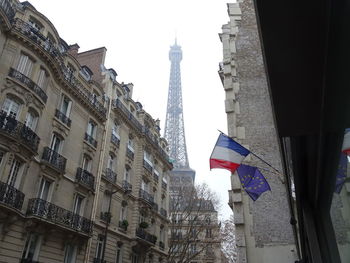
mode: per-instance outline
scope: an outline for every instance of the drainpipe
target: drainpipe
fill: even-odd
[[[107,119],[104,126],[103,135],[101,142],[100,153],[100,159],[99,159],[97,175],[96,180],[96,191],[92,209],[91,220],[93,222],[93,226],[96,217],[96,213],[100,196],[100,192],[99,191],[101,183],[102,172],[103,166],[103,162],[106,153],[107,137],[108,128],[110,127],[110,116],[112,100],[112,95],[113,94],[108,94],[108,98],[110,98],[108,104],[107,111],[106,113]],[[92,236],[88,241],[87,248],[86,250],[84,263],[88,263],[92,244],[92,238],[93,240]],[[112,93],[113,87],[113,83],[111,80],[111,88],[107,90],[110,93]],[[107,73],[105,76],[105,81],[108,81],[109,76]]]

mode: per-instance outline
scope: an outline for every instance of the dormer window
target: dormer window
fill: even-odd
[[[39,31],[43,28],[42,24],[38,21],[32,17],[31,17],[28,22],[29,25],[36,30]]]
[[[92,77],[92,73],[90,69],[88,67],[84,66],[83,66],[80,72],[82,77],[87,81],[90,81]]]

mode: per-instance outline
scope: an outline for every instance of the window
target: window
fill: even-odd
[[[127,205],[123,206],[122,204],[120,215],[120,221],[127,220],[127,211],[128,209]]]
[[[124,176],[124,180],[128,182],[130,182],[130,168],[128,167],[125,168]]]
[[[53,134],[53,135],[50,147],[51,149],[52,150],[57,153],[60,153],[62,149],[63,141],[62,139],[55,134]]]
[[[37,21],[33,18],[29,18],[31,19],[28,21],[28,23],[30,26],[38,31],[40,31],[43,26]]]
[[[64,263],[75,263],[76,261],[77,247],[71,244],[66,244],[65,248]]]
[[[152,168],[153,166],[153,161],[152,161],[153,159],[150,153],[146,151],[144,151],[144,159]]]
[[[27,113],[25,123],[26,126],[32,130],[35,131],[38,119],[38,115],[32,110],[30,109]]]
[[[2,109],[5,113],[6,111],[6,115],[15,118],[16,120],[18,116],[20,111],[20,106],[21,104],[17,101],[13,99],[9,98],[6,98],[3,105]]]
[[[91,79],[91,75],[92,75],[90,70],[85,66],[83,66],[80,72],[82,76],[86,81],[90,81]]]
[[[132,263],[139,263],[139,255],[135,253],[133,253],[132,256]]]
[[[87,134],[91,137],[95,139],[96,137],[96,133],[97,127],[96,123],[91,120],[90,120],[88,124],[87,130]]]
[[[141,189],[147,192],[149,192],[149,187],[148,183],[147,183],[142,179],[141,185]]]
[[[41,179],[43,180],[41,180],[38,194],[38,198],[47,201],[49,201],[49,197],[50,191],[51,182],[48,180],[44,178]]]
[[[113,171],[114,169],[113,170],[114,163],[114,159],[115,159],[113,155],[111,154],[110,153],[108,159],[107,168],[108,168]]]
[[[127,146],[130,151],[134,152],[134,142],[132,138],[129,138],[128,141],[128,145]]]
[[[20,171],[19,173],[22,164],[23,163],[16,158],[14,158],[12,162],[10,171],[7,184],[14,187],[17,187],[19,183],[18,176],[19,178]]]
[[[22,256],[23,259],[27,259],[29,263],[30,262],[33,261],[37,261],[39,256],[39,251],[40,249],[42,236],[41,236],[37,234],[33,233],[29,235],[26,241],[24,249]]]
[[[99,235],[98,238],[96,248],[95,258],[97,259],[101,259],[102,258],[102,254],[104,242],[104,237],[103,235]]]
[[[66,68],[67,70],[65,74],[68,79],[72,79],[71,78],[76,70],[74,68],[71,64],[68,64]]]
[[[210,228],[207,228],[206,231],[206,236],[207,238],[211,238],[212,237],[212,233]]]
[[[115,123],[113,123],[112,130],[112,135],[118,138],[119,139],[120,139],[119,130],[119,125]]]
[[[63,94],[60,108],[60,112],[64,114],[67,117],[69,117],[71,109],[72,102],[69,98],[64,95]]]
[[[83,212],[82,206],[83,208],[84,197],[82,195],[76,194],[74,202],[73,211],[73,213],[80,215],[82,215],[82,210]]]
[[[46,88],[47,80],[47,74],[46,70],[45,70],[42,68],[40,68],[38,77],[37,84],[39,87],[43,89]]]
[[[190,244],[190,252],[191,254],[195,254],[197,251],[196,244]]]
[[[160,238],[160,241],[164,243],[165,239],[165,234],[164,227],[160,227],[160,236],[159,234]]]
[[[117,245],[116,259],[115,263],[122,263],[122,251],[123,253],[122,249],[122,245],[117,244],[119,245]]]
[[[24,54],[21,54],[17,68],[18,71],[24,75],[28,77],[30,77],[32,70],[33,64],[33,60],[28,56]]]
[[[82,169],[86,171],[91,172],[92,164],[92,160],[89,156],[84,154],[83,159],[82,165]]]

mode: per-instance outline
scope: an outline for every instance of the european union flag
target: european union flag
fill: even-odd
[[[337,174],[336,179],[336,185],[335,190],[334,192],[338,194],[340,193],[345,182],[347,174],[347,162],[348,164],[347,156],[346,154],[342,152],[340,158]]]
[[[252,166],[246,165],[241,164],[238,168],[237,171],[239,177],[243,188],[252,199],[254,201],[256,201],[262,193],[269,190],[271,191],[271,189],[268,183],[265,178],[257,168]]]

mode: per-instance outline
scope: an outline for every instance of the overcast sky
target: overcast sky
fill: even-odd
[[[164,131],[167,97],[170,69],[168,54],[170,47],[174,42],[176,35],[178,44],[182,46],[183,58],[181,65],[183,100],[186,141],[190,165],[192,169],[196,170],[196,182],[207,182],[211,189],[219,194],[222,204],[220,213],[223,218],[228,218],[231,213],[228,204],[228,191],[230,187],[230,172],[223,170],[209,170],[209,158],[219,133],[217,129],[227,132],[226,115],[224,108],[224,90],[217,72],[219,63],[222,59],[222,45],[218,36],[221,31],[221,26],[228,22],[227,7],[227,0],[151,0],[146,1],[136,0],[132,1],[92,0],[49,0],[31,0],[32,5],[53,23],[61,37],[69,44],[77,43],[80,47],[80,52],[104,46],[107,50],[105,66],[109,68],[114,68],[118,74],[117,82],[134,83],[133,99],[142,103],[146,111],[151,114],[153,118],[161,120],[162,136]]]

